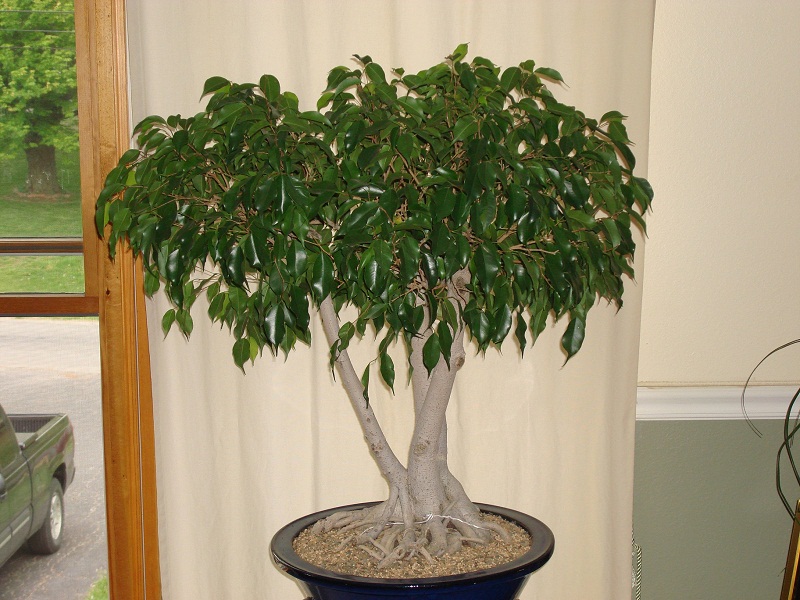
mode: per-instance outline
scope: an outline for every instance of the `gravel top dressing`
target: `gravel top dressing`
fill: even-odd
[[[401,560],[383,568],[378,568],[378,560],[365,550],[366,544],[357,545],[353,542],[344,543],[357,532],[336,529],[319,534],[312,533],[309,528],[300,533],[294,541],[294,550],[301,558],[314,565],[339,573],[367,577],[397,579],[439,577],[483,570],[501,565],[521,556],[531,548],[531,538],[524,529],[497,516],[484,514],[482,518],[502,525],[510,535],[510,542],[503,542],[497,534],[493,534],[493,542],[481,545],[465,544],[460,551],[429,560],[420,554],[409,560]]]

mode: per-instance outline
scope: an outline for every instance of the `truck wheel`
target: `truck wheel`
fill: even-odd
[[[28,541],[28,546],[31,551],[40,554],[52,554],[59,550],[62,542],[64,518],[63,492],[59,480],[53,479],[50,486],[50,493],[44,522],[40,529],[31,536]]]

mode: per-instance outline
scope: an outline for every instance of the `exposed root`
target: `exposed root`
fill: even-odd
[[[357,547],[359,548],[377,560],[382,560],[383,556],[377,551],[364,544]]]
[[[337,551],[340,551],[348,545],[350,544],[350,542],[356,537],[353,535],[344,539],[341,543],[337,548]]]
[[[339,550],[352,544],[377,561],[379,568],[385,568],[399,561],[419,556],[431,564],[442,555],[456,553],[465,546],[487,544],[496,534],[502,541],[509,541],[509,535],[502,526],[484,519],[479,514],[464,514],[451,504],[444,515],[431,515],[408,525],[400,520],[395,507],[383,503],[370,508],[336,513],[312,526],[312,532],[318,534],[336,529],[346,532],[353,532],[340,544]]]
[[[499,535],[501,539],[505,542],[509,541],[510,537],[507,531],[500,525],[482,520],[481,523],[481,528],[488,529]]]
[[[435,562],[433,558],[429,552],[428,552],[424,546],[419,546],[418,549],[420,553],[431,564]]]

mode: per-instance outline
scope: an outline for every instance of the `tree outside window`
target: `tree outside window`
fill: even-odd
[[[0,293],[67,293],[80,294],[84,292],[78,135],[78,117],[74,0],[0,0]],[[49,240],[48,245],[41,244],[44,237]]]

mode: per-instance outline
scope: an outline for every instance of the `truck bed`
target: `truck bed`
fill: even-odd
[[[7,416],[17,436],[20,447],[23,449],[27,448],[41,435],[48,425],[54,424],[61,415],[53,414],[27,414],[23,415],[15,414],[8,414]]]

